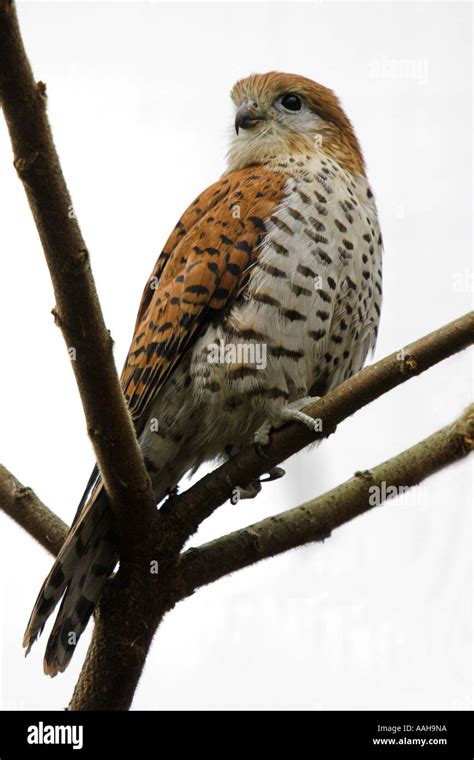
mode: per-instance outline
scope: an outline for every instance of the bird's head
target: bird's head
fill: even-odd
[[[349,120],[332,90],[301,76],[276,72],[270,72],[265,74],[254,74],[237,82],[232,89],[231,96],[236,108],[235,119],[235,130],[228,155],[230,171],[277,160],[281,157],[304,155],[317,151],[328,154],[354,174],[364,174],[364,163],[359,144]]]

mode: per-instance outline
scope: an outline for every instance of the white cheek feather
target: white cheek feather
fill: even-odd
[[[306,151],[312,149],[314,143],[318,144],[319,130],[324,130],[324,121],[305,106],[302,111],[293,113],[278,111],[268,117],[268,120],[250,129],[240,129],[238,135],[232,130],[229,150],[227,156],[227,168],[226,173],[238,170],[256,163],[262,163],[281,154],[286,155],[294,142],[298,141]]]

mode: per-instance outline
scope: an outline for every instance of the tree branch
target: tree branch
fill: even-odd
[[[133,543],[139,544],[147,535],[153,515],[153,499],[151,485],[119,382],[113,359],[111,337],[105,325],[91,270],[88,252],[78,224],[54,144],[46,112],[46,88],[42,82],[36,83],[24,48],[13,2],[0,0],[0,97],[14,152],[14,165],[23,184],[42,244],[53,284],[56,301],[54,316],[62,331],[71,359],[84,410],[88,430],[105,485],[110,496],[119,528],[123,557],[129,552]]]
[[[467,456],[474,448],[474,406],[470,406],[454,423],[442,429],[398,455],[370,470],[356,473],[350,480],[321,496],[292,509],[266,519],[213,541],[182,553],[178,570],[183,598],[193,593],[197,588],[215,581],[231,573],[265,559],[313,541],[325,540],[333,530],[385,501],[393,492],[389,487],[403,488],[415,486],[441,469]]]
[[[264,448],[264,454],[272,460],[267,462],[251,447],[206,476],[185,492],[166,503],[162,509],[172,512],[174,518],[182,527],[183,536],[187,539],[214,510],[227,500],[236,485],[243,485],[267,472],[269,467],[282,462],[312,442],[325,438],[334,432],[339,423],[385,393],[443,360],[462,350],[474,342],[474,312],[470,312],[363,370],[331,391],[321,399],[304,410],[309,416],[322,421],[322,432],[314,433],[300,423],[287,425],[272,434],[269,446]]]
[[[0,465],[0,508],[53,555],[57,555],[66,537],[69,528],[61,519],[46,507],[31,489],[22,485],[4,466]]]

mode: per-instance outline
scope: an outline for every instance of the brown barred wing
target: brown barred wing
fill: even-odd
[[[284,195],[287,177],[258,168],[240,171],[228,175],[206,190],[185,212],[169,240],[150,278],[143,296],[132,343],[121,377],[122,386],[133,416],[137,421],[174,369],[183,355],[205,324],[227,309],[245,285],[247,271],[255,262],[266,233],[265,221],[270,218]]]

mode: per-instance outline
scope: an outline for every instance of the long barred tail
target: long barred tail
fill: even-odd
[[[60,608],[47,644],[44,661],[44,672],[52,677],[65,670],[71,659],[78,641],[90,618],[104,586],[117,561],[116,539],[113,528],[112,515],[107,495],[95,470],[81,503],[71,530],[57,558],[40,591],[28,623],[23,642],[27,654],[42,631],[48,618],[62,598]]]

